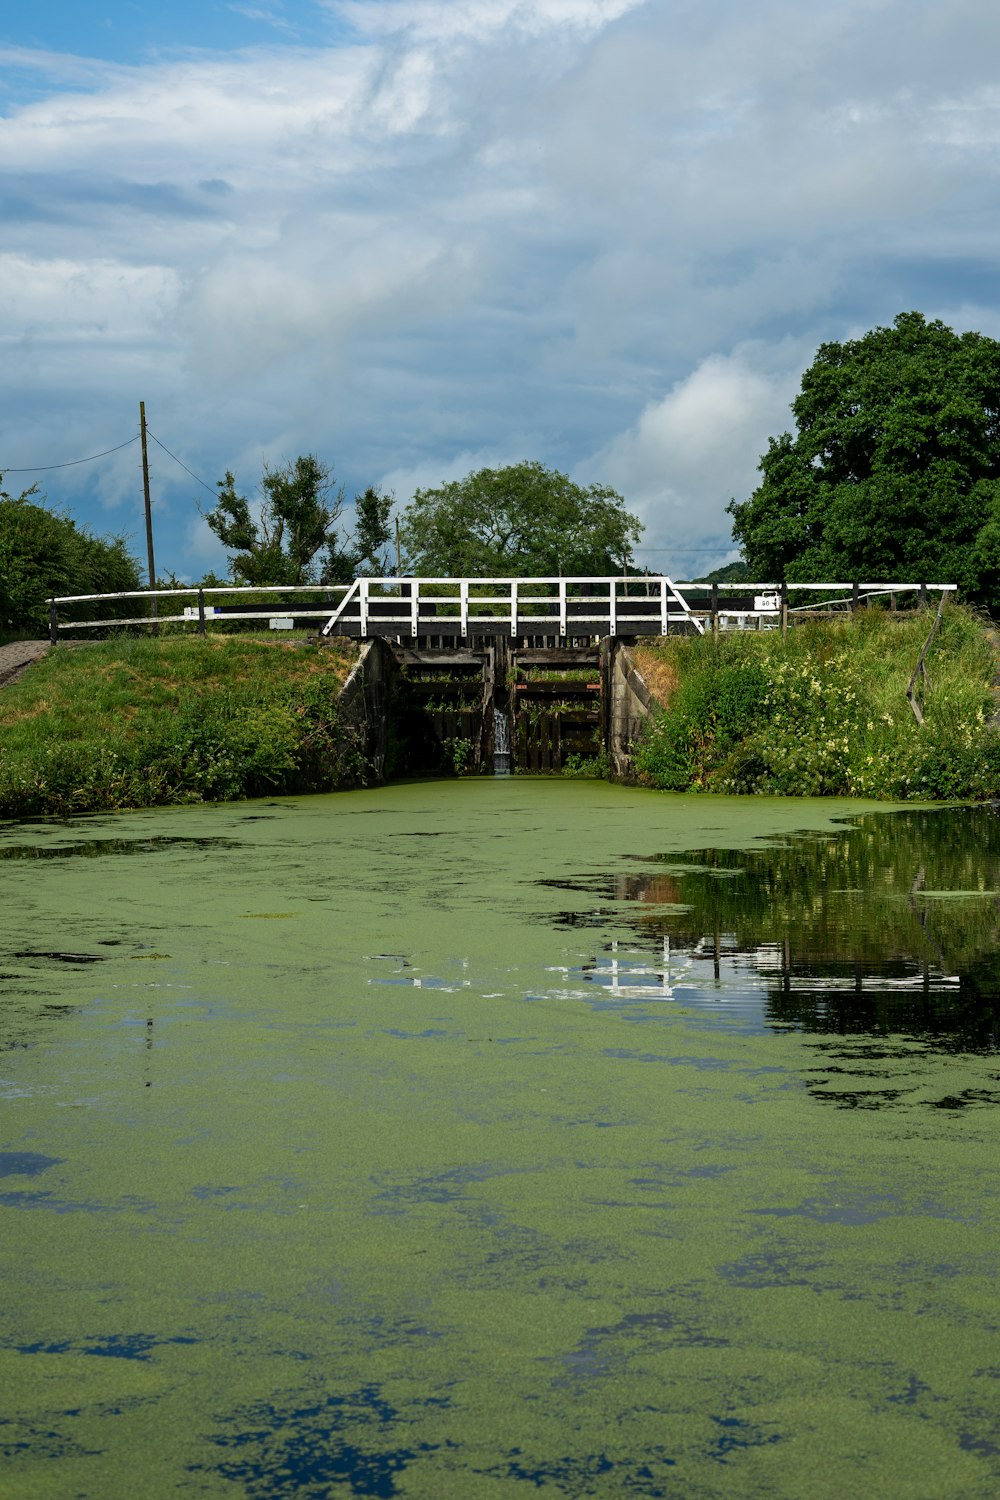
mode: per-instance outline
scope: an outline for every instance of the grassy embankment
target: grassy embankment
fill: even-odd
[[[0,693],[0,816],[12,818],[143,807],[160,804],[324,791],[356,781],[360,766],[357,738],[338,712],[337,696],[356,656],[356,647],[346,642],[325,648],[238,635],[195,638],[128,639],[55,650]]]
[[[918,725],[904,695],[933,618],[930,613],[902,618],[868,609],[850,621],[796,625],[784,639],[778,632],[725,634],[718,639],[677,637],[637,648],[637,665],[665,707],[648,726],[636,758],[642,781],[658,788],[780,795],[841,795],[880,798],[981,799],[1000,795],[1000,731],[996,724],[996,653],[980,621],[968,611],[950,606],[929,654],[923,725]],[[196,638],[130,639],[57,650],[0,693],[0,817],[35,817],[193,801],[324,791],[358,781],[361,760],[356,734],[338,709],[337,696],[357,653],[349,642],[326,648],[230,634]]]
[[[779,632],[727,633],[718,637],[672,638],[636,650],[637,665],[664,708],[647,727],[635,763],[644,783],[664,789],[776,795],[837,795],[887,799],[976,800],[1000,796],[1000,730],[995,722],[997,658],[983,622],[966,608],[948,606],[926,660],[929,681],[922,691],[925,724],[918,724],[905,695],[935,615],[931,611],[900,617],[878,609],[861,610],[853,619],[795,625],[784,639]]]

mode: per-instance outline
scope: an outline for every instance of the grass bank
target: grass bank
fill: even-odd
[[[982,621],[962,606],[947,607],[927,659],[928,681],[921,691],[925,723],[918,725],[905,693],[934,618],[932,611],[902,618],[878,609],[861,610],[853,619],[795,625],[789,632],[727,633],[719,637],[675,638],[636,649],[637,665],[664,708],[648,724],[634,762],[642,782],[658,788],[747,794],[852,796],[887,799],[976,800],[1000,796],[1000,732],[995,724],[997,657]]]
[[[357,653],[347,641],[326,647],[230,635],[200,639],[129,639],[55,650],[0,694],[0,817],[17,818],[329,790],[357,779],[361,762],[353,731],[341,721],[336,699]]]

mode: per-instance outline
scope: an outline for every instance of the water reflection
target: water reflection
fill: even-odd
[[[707,849],[643,860],[640,871],[586,878],[569,887],[615,903],[614,915],[634,936],[632,943],[616,942],[568,976],[598,986],[609,999],[665,999],[697,1007],[724,1007],[753,1027],[790,1027],[821,1035],[883,1037],[898,1035],[934,1043],[934,1050],[995,1053],[1000,1037],[1000,820],[992,807],[864,815],[835,835],[799,835],[777,844],[743,850]],[[554,917],[559,926],[608,926],[610,911],[601,905],[593,913],[565,912]]]

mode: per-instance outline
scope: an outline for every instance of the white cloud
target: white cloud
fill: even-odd
[[[462,4],[451,0],[331,0],[330,8],[346,18],[360,32],[369,36],[392,36],[403,32],[423,41],[488,39],[500,32],[537,38],[555,29],[566,28],[586,33],[598,30],[635,7],[644,0],[462,0]]]
[[[163,321],[173,309],[178,295],[178,277],[169,267],[158,265],[132,266],[111,260],[36,259],[23,254],[0,254],[0,343],[10,345],[41,338],[67,343],[100,339],[105,347],[118,343],[133,343],[147,339],[151,328]]]
[[[496,449],[458,451],[440,460],[436,459],[388,470],[380,481],[382,491],[391,491],[395,496],[399,509],[405,507],[418,489],[433,489],[486,467],[495,468],[519,462],[524,456],[510,451],[503,453]]]
[[[731,498],[744,499],[756,485],[756,467],[768,437],[793,426],[788,406],[797,391],[805,350],[787,344],[775,347],[743,344],[730,355],[711,354],[662,398],[645,406],[636,423],[598,452],[586,467],[621,491],[646,526],[641,560],[658,569],[672,553],[690,572],[711,566],[729,552],[731,521],[724,509]]]
[[[653,542],[726,538],[725,500],[748,492],[768,433],[788,424],[785,408],[818,341],[889,321],[901,308],[950,309],[995,330],[1000,310],[992,279],[1000,109],[994,76],[1000,17],[976,0],[846,0],[824,9],[781,0],[738,6],[731,0],[359,0],[329,8],[354,31],[325,45],[182,54],[129,67],[7,48],[0,59],[32,76],[31,99],[0,117],[0,328],[10,357],[0,371],[0,457],[31,448],[92,453],[145,396],[163,433],[210,479],[263,451],[330,453],[351,487],[383,474],[398,492],[494,461],[527,457],[615,484],[646,513]],[[109,501],[124,483],[108,478],[68,493]],[[164,493],[189,506],[192,486],[164,469]]]

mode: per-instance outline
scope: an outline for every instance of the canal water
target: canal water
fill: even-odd
[[[523,1496],[925,1500],[985,1500],[1000,1488],[1000,1347],[997,1334],[1000,820],[990,809],[889,810],[848,803],[670,796],[585,782],[504,778],[409,785],[309,799],[169,810],[0,829],[0,1188],[4,1495],[56,1500],[172,1496],[275,1500],[353,1496],[517,1500]]]

